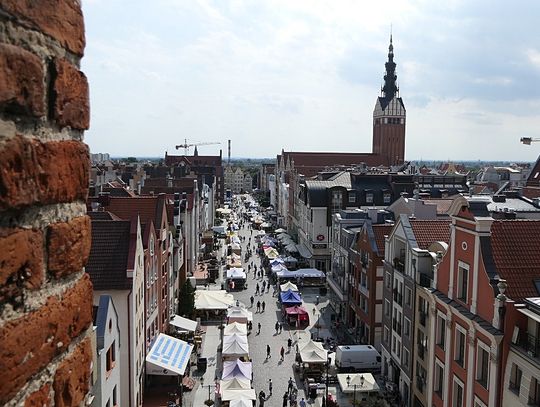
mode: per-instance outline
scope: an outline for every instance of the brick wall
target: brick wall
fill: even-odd
[[[83,270],[90,251],[90,222],[85,213],[89,167],[88,147],[82,142],[84,130],[89,126],[88,82],[79,67],[85,44],[83,19],[80,0],[0,0],[0,373],[0,406],[77,406],[83,403],[88,392],[92,355],[90,336],[92,317],[92,284]]]

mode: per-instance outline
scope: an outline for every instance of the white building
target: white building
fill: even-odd
[[[118,358],[120,365],[120,397],[123,406],[142,407],[144,383],[145,353],[144,276],[144,253],[139,219],[128,221],[99,218],[92,218],[92,247],[86,270],[90,275],[94,288],[94,305],[98,306],[101,295],[109,295],[114,303],[119,319],[119,327],[121,342]]]
[[[97,373],[97,379],[91,391],[94,398],[90,406],[96,407],[122,406],[120,379],[121,366],[120,353],[121,340],[118,316],[111,296],[107,295],[100,296],[94,323],[96,335],[97,355],[95,370]]]

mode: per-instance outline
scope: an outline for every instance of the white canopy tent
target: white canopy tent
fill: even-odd
[[[246,273],[243,268],[232,268],[228,270],[227,271],[227,278],[230,279],[246,279],[247,277]]]
[[[224,359],[237,358],[244,357],[248,357],[249,353],[249,347],[247,337],[246,335],[233,334],[233,335],[224,336],[223,339],[222,351],[222,355]]]
[[[245,379],[241,378],[232,378],[234,379],[226,380],[221,380],[220,383],[220,387],[219,389],[221,394],[223,394],[223,391],[230,390],[246,389],[250,389],[251,385],[250,380]]]
[[[232,306],[228,308],[227,314],[228,322],[230,323],[235,322],[246,323],[253,320],[253,316],[252,312],[243,307],[239,306]]]
[[[237,377],[243,378],[251,381],[252,375],[252,362],[244,362],[239,359],[230,361],[224,361],[223,364],[222,376],[222,380],[228,380]]]
[[[253,403],[251,399],[243,398],[239,398],[241,399],[236,399],[230,400],[229,407],[253,407]]]
[[[297,286],[293,283],[289,281],[285,283],[280,285],[280,290],[283,292],[290,290],[297,292],[299,291]]]
[[[322,343],[311,340],[305,344],[299,346],[301,360],[305,363],[327,363],[328,351],[324,349]]]
[[[374,377],[371,373],[352,373],[346,374],[337,374],[339,384],[343,393],[352,393],[355,391],[358,393],[364,393],[379,392],[380,388],[376,381]],[[347,382],[347,378],[349,378],[349,382]]]
[[[235,303],[234,297],[230,294],[229,294],[224,290],[195,290],[195,308],[199,310],[215,310],[226,309],[231,306]]]
[[[245,323],[233,322],[225,326],[224,330],[224,334],[225,336],[234,334],[247,335],[247,326]]]
[[[198,322],[176,315],[175,315],[173,319],[170,322],[170,324],[176,327],[178,331],[189,332],[195,332],[198,326]]]
[[[228,389],[223,391],[221,397],[222,401],[228,401],[241,399],[248,400],[256,400],[256,395],[254,389]]]
[[[190,361],[190,356],[193,349],[193,346],[181,340],[162,333],[159,333],[146,357],[146,373],[154,375],[183,375]]]

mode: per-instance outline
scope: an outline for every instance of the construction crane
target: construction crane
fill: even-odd
[[[531,143],[536,142],[540,142],[540,138],[522,137],[519,141],[525,145],[531,145]]]
[[[184,143],[179,145],[174,146],[177,150],[181,148],[184,148],[184,155],[188,155],[188,149],[191,147],[205,145],[213,145],[222,144],[219,142],[198,142],[188,143],[187,139],[184,139]]]

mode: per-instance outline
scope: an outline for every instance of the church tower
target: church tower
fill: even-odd
[[[373,115],[373,137],[372,152],[381,156],[381,164],[390,165],[399,165],[404,163],[405,143],[405,134],[406,112],[402,99],[399,95],[399,90],[397,84],[397,76],[395,72],[396,64],[393,59],[394,57],[392,39],[390,35],[390,43],[389,47],[388,60],[385,64],[386,70],[384,77],[384,84],[381,90],[381,96],[377,98],[376,104]]]

